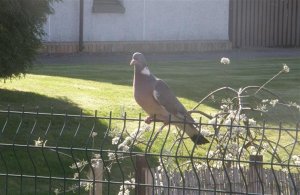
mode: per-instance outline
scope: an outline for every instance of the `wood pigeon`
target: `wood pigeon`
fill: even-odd
[[[130,65],[134,66],[134,76],[133,83],[134,97],[136,101],[143,109],[149,116],[145,120],[146,123],[149,124],[153,121],[155,116],[157,120],[163,121],[165,124],[169,124],[169,116],[171,115],[172,121],[179,121],[178,123],[174,123],[179,129],[184,130],[194,143],[199,145],[201,144],[210,143],[197,129],[194,124],[195,122],[186,109],[179,101],[164,81],[154,76],[150,71],[146,63],[146,59],[142,53],[137,52],[133,54]],[[186,124],[182,123],[185,119]]]

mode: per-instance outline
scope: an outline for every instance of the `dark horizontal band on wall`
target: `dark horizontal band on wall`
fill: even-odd
[[[93,13],[125,13],[125,9],[124,7],[119,0],[94,0],[93,5]]]
[[[193,41],[115,41],[93,42],[84,42],[83,52],[100,53],[125,53],[138,51],[142,52],[165,53],[193,52],[211,51],[226,50],[232,49],[232,45],[230,41],[224,40],[207,40],[203,41],[199,40]],[[41,53],[75,53],[79,51],[79,47],[78,42],[45,42],[40,50]]]

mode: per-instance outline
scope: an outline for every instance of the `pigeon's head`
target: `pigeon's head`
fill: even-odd
[[[138,52],[135,52],[132,57],[132,59],[130,63],[130,65],[132,65],[137,66],[137,65],[142,67],[146,66],[146,60],[143,54]]]

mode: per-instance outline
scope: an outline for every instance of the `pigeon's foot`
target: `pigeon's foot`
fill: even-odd
[[[165,126],[169,124],[169,122],[168,118],[164,117],[161,117],[158,119],[152,116],[148,116],[148,117],[144,119],[144,122],[147,124],[149,124],[153,122],[153,121],[158,122],[156,121],[163,122],[164,123],[164,127]]]
[[[149,124],[153,121],[153,117],[149,116],[145,119],[144,118],[144,122],[147,124]]]

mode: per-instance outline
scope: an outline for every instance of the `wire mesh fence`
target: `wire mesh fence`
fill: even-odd
[[[181,131],[172,125],[183,121],[172,121],[171,117],[168,126],[158,121],[148,125],[144,123],[141,115],[137,118],[128,118],[125,113],[122,117],[104,116],[79,114],[59,114],[52,112],[47,113],[19,111],[0,110],[0,194],[114,194],[136,194],[140,195],[149,194],[186,194],[190,195],[207,194],[300,194],[300,157],[299,124],[274,124],[269,126],[264,122],[260,124],[251,124],[248,118],[242,125],[233,122],[227,124],[201,119],[194,124],[211,143],[203,145],[196,145]]]

